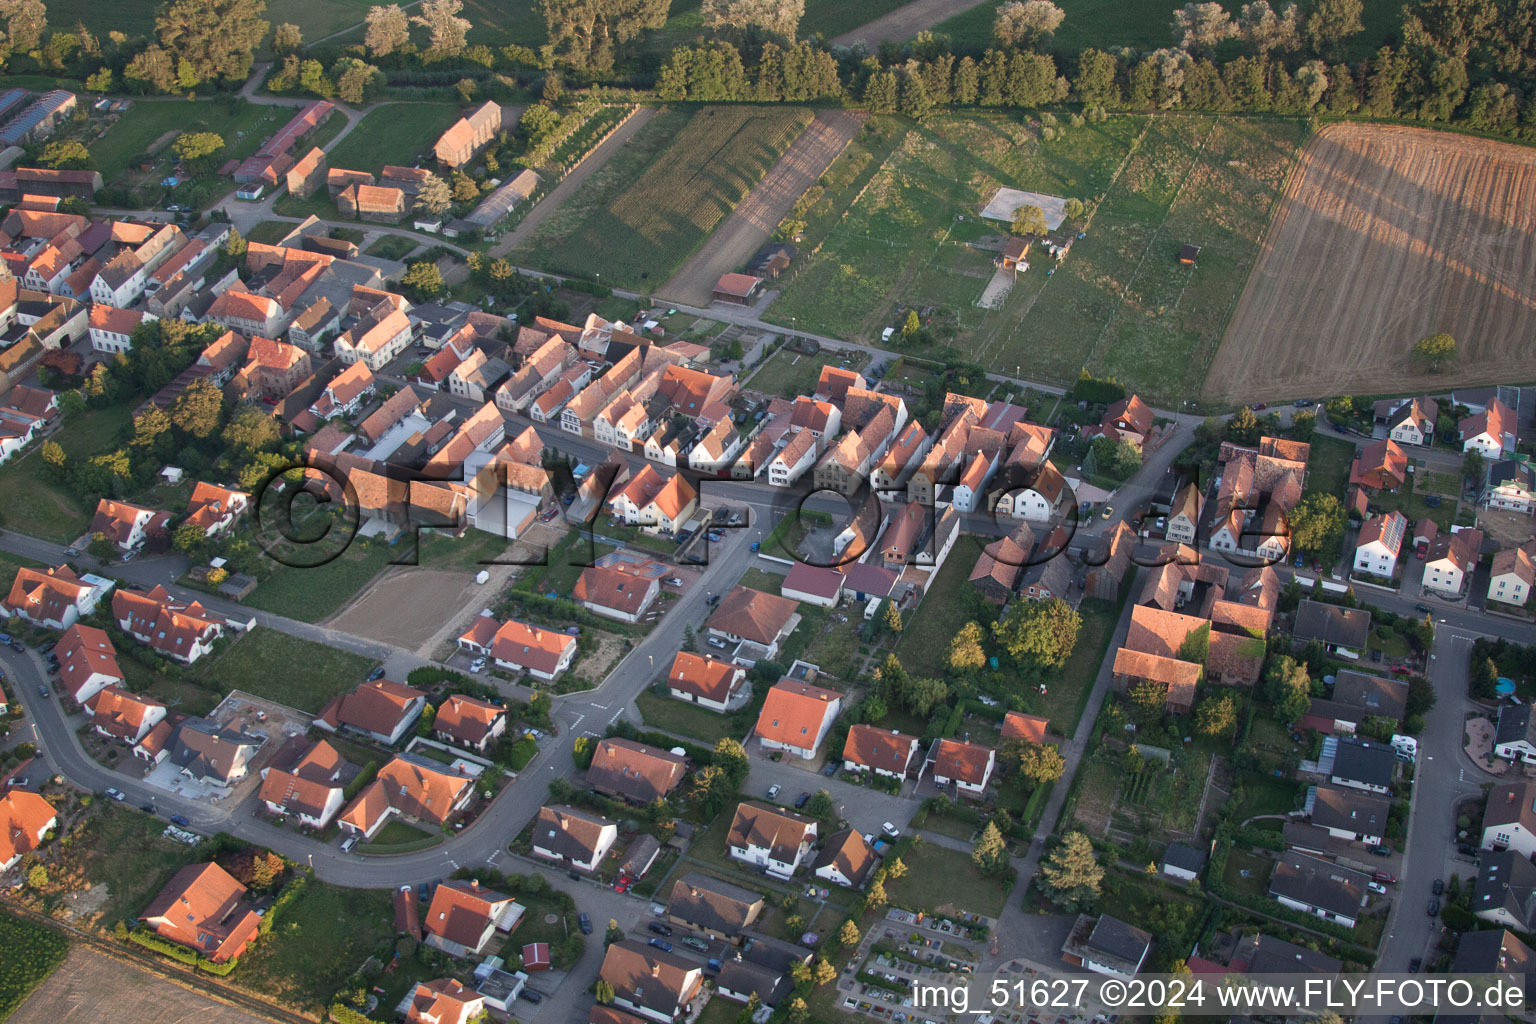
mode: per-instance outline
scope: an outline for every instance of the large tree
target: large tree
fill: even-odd
[[[973,845],[972,857],[973,863],[983,874],[1000,874],[1009,868],[1009,856],[1004,838],[995,821],[989,821]]]
[[[1016,768],[1022,776],[1037,784],[1056,781],[1061,778],[1065,770],[1065,761],[1055,745],[1048,743],[1037,743],[1019,739],[1004,741],[1002,755],[1004,763]]]
[[[1237,29],[1225,8],[1213,0],[1199,3],[1188,3],[1175,12],[1171,27],[1177,45],[1188,52],[1206,51],[1237,33]]]
[[[409,18],[398,4],[372,6],[365,19],[367,26],[364,39],[364,44],[372,56],[377,57],[388,55],[409,45]]]
[[[977,621],[966,622],[952,640],[949,656],[949,664],[952,669],[960,670],[981,668],[985,663],[986,657],[982,644],[984,637],[983,631]]]
[[[1311,681],[1306,665],[1285,654],[1272,661],[1266,669],[1263,677],[1262,694],[1273,703],[1282,721],[1291,722],[1305,714],[1310,706],[1311,694]]]
[[[1235,702],[1231,695],[1210,696],[1196,706],[1194,713],[1195,727],[1201,734],[1209,736],[1223,736],[1233,731],[1237,723],[1237,710]]]
[[[661,28],[665,24],[670,6],[668,0],[539,0],[539,9],[545,21],[550,41],[544,49],[546,58],[578,68],[602,71],[613,68],[616,47],[632,41],[644,30]]]
[[[997,7],[993,28],[994,37],[998,45],[1007,48],[1019,46],[1032,48],[1047,42],[1066,17],[1064,13],[1052,0],[1009,0]]]
[[[1081,617],[1076,610],[1060,599],[1054,598],[1042,601],[1023,600],[1014,602],[1005,616],[993,625],[994,637],[1014,658],[1030,660],[1044,668],[1055,668],[1064,664],[1073,651],[1081,624]]]
[[[1023,204],[1015,211],[1011,222],[1010,229],[1013,234],[1019,236],[1043,236],[1049,231],[1043,210],[1039,206],[1031,204]]]
[[[1300,43],[1300,15],[1296,2],[1288,3],[1279,12],[1275,11],[1267,0],[1255,0],[1243,6],[1238,21],[1241,36],[1261,52],[1266,53],[1272,50],[1294,50]]]
[[[1042,890],[1050,900],[1068,910],[1074,910],[1079,906],[1096,898],[1100,893],[1104,870],[1098,861],[1089,838],[1080,831],[1073,831],[1064,836],[1062,841],[1042,862],[1040,868],[1040,882]]]
[[[1457,341],[1448,333],[1436,333],[1423,338],[1414,345],[1412,352],[1415,359],[1428,367],[1431,372],[1439,372],[1444,364],[1455,360],[1457,356]]]
[[[1303,496],[1289,514],[1289,526],[1292,543],[1300,550],[1321,555],[1336,553],[1343,539],[1348,523],[1348,515],[1339,497],[1330,493],[1312,492]]]
[[[179,84],[191,89],[201,82],[214,80],[239,81],[249,76],[254,51],[266,35],[270,24],[261,16],[265,13],[265,0],[168,0],[156,20],[156,31],[160,43],[177,62]]]
[[[435,174],[429,174],[421,183],[415,200],[419,206],[434,214],[441,214],[447,211],[453,202],[450,188],[446,181]]]
[[[411,22],[427,28],[431,40],[425,55],[429,58],[453,57],[465,50],[467,31],[473,26],[468,20],[458,16],[463,6],[462,0],[423,0],[419,14],[411,16]]]
[[[1345,39],[1360,32],[1363,27],[1361,17],[1363,10],[1363,0],[1316,0],[1305,26],[1308,39],[1314,49],[1323,52],[1329,52]]]
[[[39,0],[0,0],[0,17],[6,21],[5,42],[8,49],[14,52],[28,52],[39,48],[46,26],[46,6]]]
[[[705,27],[717,32],[729,30],[744,34],[749,30],[755,29],[787,41],[793,41],[800,20],[804,13],[804,0],[702,0],[701,13]]]

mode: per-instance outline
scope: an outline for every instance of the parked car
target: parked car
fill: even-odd
[[[1444,882],[1440,879],[1436,879],[1432,885],[1432,893],[1437,896],[1442,894],[1444,891]]]
[[[1427,915],[1433,917],[1439,914],[1440,906],[1438,899],[1432,899],[1428,902],[1427,911]]]
[[[1382,660],[1382,651],[1378,649],[1374,649],[1370,651],[1370,660],[1374,663],[1380,663]]]
[[[899,838],[901,834],[899,830],[890,821],[882,823],[881,830],[884,835],[893,840]]]
[[[667,585],[675,587],[681,587],[683,584],[683,580],[679,577],[674,576],[666,578],[665,582]]]
[[[1424,504],[1429,507],[1440,507],[1442,503],[1442,498],[1438,495],[1430,494],[1423,497]]]
[[[775,784],[770,786],[767,792],[767,798],[771,800],[776,799],[781,790],[781,785]]]
[[[664,952],[671,952],[674,946],[669,942],[663,939],[657,938],[653,938],[648,941],[648,945],[660,949]]]
[[[707,645],[719,649],[724,649],[728,646],[725,641],[717,637],[712,636],[706,639]]]
[[[121,802],[125,800],[125,794],[121,791],[110,786],[104,793],[114,801]]]
[[[0,633],[0,644],[9,644],[13,638],[10,633]]]
[[[703,953],[707,952],[709,948],[709,944],[703,939],[696,937],[687,937],[682,940],[684,945],[698,952]]]
[[[1256,412],[1265,410],[1267,407],[1267,403],[1263,402],[1253,403],[1251,407],[1252,411]]]
[[[352,834],[343,840],[340,848],[343,853],[349,852],[357,845],[361,838],[360,834]]]
[[[1373,875],[1374,880],[1387,884],[1394,884],[1398,881],[1397,876],[1385,871],[1375,871]]]
[[[178,814],[172,814],[169,819],[171,823],[180,827],[188,827],[191,823],[185,816]]]
[[[796,809],[803,809],[809,801],[811,797],[810,792],[802,792],[797,798],[794,805]]]
[[[140,805],[139,809],[145,813],[154,814],[156,809],[150,804]]]
[[[536,1005],[543,1001],[544,995],[536,990],[529,988],[525,985],[519,992],[518,997]]]
[[[1296,399],[1293,403],[1294,408],[1303,408],[1312,404],[1311,400],[1307,399]]]
[[[1460,844],[1457,851],[1463,856],[1476,858],[1479,852],[1478,848],[1469,844]]]
[[[823,775],[829,777],[835,776],[837,770],[837,766],[836,762],[829,762],[823,767],[822,772]]]
[[[8,643],[11,649],[18,653],[24,653],[26,649],[24,645],[18,640],[13,639]]]
[[[1114,509],[1112,505],[1105,505],[1100,513],[1101,519],[1106,520],[1110,519],[1114,513]]]
[[[1373,892],[1384,895],[1387,893],[1387,888],[1381,883],[1374,881],[1370,881],[1368,884],[1368,889]]]
[[[1410,960],[1408,968],[1409,973],[1418,973],[1422,966],[1422,958],[1416,957]]]
[[[1371,854],[1379,856],[1391,856],[1393,851],[1390,847],[1381,845],[1371,847]]]
[[[50,696],[49,688],[45,685],[39,685],[38,690],[40,696],[46,698]]]
[[[755,553],[760,551],[760,542],[755,541],[750,545],[750,550]]]
[[[385,667],[381,665],[372,670],[367,677],[368,682],[376,681],[383,678],[385,674]]]
[[[591,934],[593,929],[590,917],[587,913],[583,912],[578,915],[578,926],[583,934]]]
[[[487,664],[487,658],[483,656],[476,658],[472,663],[470,669],[473,672],[478,673],[484,670]]]

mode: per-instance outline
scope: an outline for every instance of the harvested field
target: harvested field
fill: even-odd
[[[741,267],[765,242],[807,189],[822,176],[859,130],[866,116],[859,112],[832,110],[819,112],[810,126],[806,128],[767,174],[661,290],[662,297],[694,306],[709,306],[713,287],[721,275]]]
[[[668,278],[761,179],[813,118],[805,108],[732,106],[702,108],[685,121],[682,113],[666,112],[652,121],[619,156],[575,193],[518,252],[518,257],[554,271],[598,278],[602,284],[647,289]]]
[[[388,572],[330,623],[334,628],[413,650],[420,648],[434,637],[448,614],[483,595],[484,588],[474,582],[474,572],[448,572],[426,569],[396,569]]]
[[[977,6],[979,0],[914,0],[909,3],[885,15],[840,35],[832,40],[833,45],[850,45],[859,40],[867,41],[873,51],[882,42],[905,42],[920,32]]]
[[[1406,392],[1494,382],[1528,381],[1536,377],[1536,351],[1530,343],[1536,323],[1536,152],[1512,145],[1412,128],[1335,124],[1310,140],[1204,383],[1207,397],[1248,402],[1317,394]],[[1441,331],[1453,334],[1461,347],[1459,361],[1431,379],[1412,364],[1408,351],[1421,336]]]
[[[265,1024],[270,1019],[238,1009],[80,946],[74,947],[62,966],[36,990],[9,1019],[10,1024],[118,1024],[124,1020],[139,1024]]]

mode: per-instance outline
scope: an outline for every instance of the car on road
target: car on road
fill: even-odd
[[[1432,885],[1432,893],[1437,896],[1442,894],[1444,891],[1444,882],[1440,879],[1436,879]]]
[[[370,672],[366,681],[371,682],[376,681],[383,678],[386,671],[384,666],[380,665]]]
[[[1424,614],[1430,614],[1431,610],[1427,605],[1420,603],[1415,605],[1415,611]]]
[[[881,829],[882,833],[887,837],[893,840],[899,838],[901,834],[900,830],[893,825],[893,823],[887,821],[882,824]]]
[[[169,819],[171,823],[180,827],[187,827],[191,824],[188,818],[179,814],[172,814]]]
[[[1110,519],[1114,513],[1114,509],[1112,505],[1105,505],[1101,511],[1100,514],[1101,519],[1106,520]]]
[[[775,784],[770,786],[767,792],[767,798],[771,800],[776,799],[781,790],[781,785]]]
[[[81,553],[79,548],[73,546],[66,548],[65,553],[67,557],[78,557]]]
[[[697,937],[687,937],[682,940],[684,945],[700,953],[706,953],[709,949],[709,944],[704,940]]]
[[[797,798],[794,805],[796,809],[803,809],[809,801],[811,797],[810,792],[802,792]]]
[[[121,791],[113,787],[108,787],[105,792],[105,795],[118,802],[125,801],[125,794]]]
[[[578,915],[578,925],[582,934],[591,934],[593,929],[590,917],[587,913],[583,912]]]
[[[49,688],[45,685],[39,685],[38,690],[40,696],[46,698],[50,696]]]
[[[660,938],[653,938],[648,941],[648,945],[660,949],[664,952],[672,952],[673,948],[672,943]]]
[[[1409,973],[1418,973],[1422,966],[1422,958],[1416,957],[1410,960],[1408,967]]]
[[[1433,917],[1439,914],[1440,908],[1439,900],[1433,898],[1428,902],[1427,909],[1427,915]]]
[[[360,840],[361,836],[357,834],[351,834],[342,843],[340,848],[342,853],[350,852],[357,844]]]

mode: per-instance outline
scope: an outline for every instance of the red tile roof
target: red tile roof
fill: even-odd
[[[153,925],[160,936],[195,949],[214,962],[224,962],[239,954],[256,934],[261,919],[241,901],[247,889],[217,865],[210,863],[188,865],[179,871],[140,917]]]
[[[883,729],[867,724],[854,724],[849,730],[842,754],[842,759],[871,768],[900,774],[905,772],[913,754],[913,746],[918,738],[892,730]]]
[[[756,735],[761,738],[800,748],[809,748],[818,737],[823,722],[832,706],[840,701],[841,695],[835,691],[810,685],[797,680],[785,679],[769,690],[755,728]]]
[[[692,694],[703,699],[717,703],[725,703],[735,682],[745,671],[740,667],[691,652],[679,651],[675,656],[668,677],[669,688]]]
[[[1018,739],[1033,743],[1046,743],[1046,732],[1049,722],[1047,718],[1010,710],[1005,716],[1001,729],[1001,740]]]

